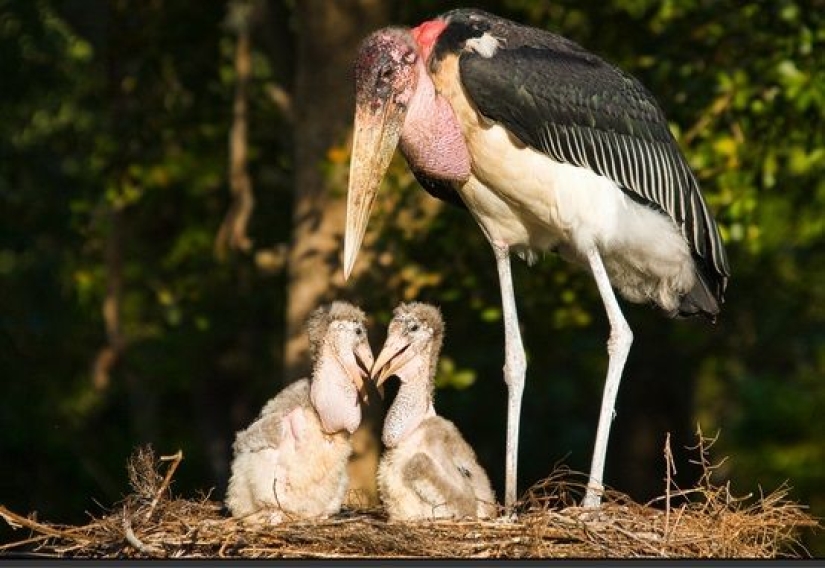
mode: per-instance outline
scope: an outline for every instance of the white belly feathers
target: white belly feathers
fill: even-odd
[[[499,124],[488,121],[478,114],[456,82],[445,78],[458,76],[456,57],[447,57],[434,80],[441,96],[447,98],[458,118],[471,156],[471,179],[458,190],[490,241],[509,246],[531,262],[538,251],[555,250],[571,261],[585,266],[584,253],[593,246],[598,247],[613,286],[633,302],[654,301],[667,311],[678,307],[679,296],[689,291],[695,282],[694,264],[687,243],[673,220],[659,211],[632,200],[612,181],[585,168],[557,162],[544,154],[524,145]]]

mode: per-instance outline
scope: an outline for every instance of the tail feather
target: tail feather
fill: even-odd
[[[716,317],[720,311],[720,306],[723,301],[721,284],[712,284],[708,275],[703,268],[701,260],[696,263],[696,281],[692,289],[681,298],[681,303],[675,312],[670,315],[677,317],[688,317],[698,315],[703,315],[715,323]]]

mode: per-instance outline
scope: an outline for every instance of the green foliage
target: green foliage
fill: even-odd
[[[183,448],[186,458],[175,488],[190,493],[225,483],[232,433],[252,417],[275,388],[282,344],[285,277],[262,272],[246,254],[218,263],[213,254],[214,237],[228,206],[227,135],[232,118],[234,36],[223,3],[0,1],[0,321],[0,450],[5,468],[0,487],[3,504],[56,520],[82,521],[93,500],[111,504],[127,489],[123,465],[133,446],[151,442],[163,453]],[[566,35],[639,77],[659,99],[722,227],[734,273],[719,324],[668,321],[648,307],[626,307],[636,337],[622,388],[607,472],[609,483],[644,496],[660,493],[664,467],[638,457],[659,455],[667,429],[721,431],[715,457],[731,456],[722,473],[742,492],[778,487],[785,479],[816,516],[825,513],[825,447],[821,441],[825,396],[825,167],[825,4],[821,0],[762,2],[687,0],[486,0],[477,6]],[[461,427],[500,488],[503,476],[504,389],[501,317],[496,274],[490,249],[468,213],[435,201],[418,187],[402,160],[396,159],[377,203],[365,244],[375,254],[372,268],[348,294],[372,315],[375,329],[383,330],[396,303],[415,299],[439,303],[448,323],[436,407]],[[564,460],[574,469],[587,470],[606,362],[607,325],[596,289],[586,275],[549,254],[532,267],[513,263],[529,366],[522,425],[521,489]],[[250,230],[257,250],[290,240],[291,125],[267,97],[266,84],[292,74],[292,54],[277,53],[262,41],[254,49],[250,93],[250,166],[257,202]],[[119,242],[122,271],[121,324],[128,346],[104,387],[94,385],[89,369],[107,340],[101,306],[112,283],[107,255],[112,242]],[[398,23],[414,23],[460,3],[423,0],[396,6]],[[333,148],[322,170],[345,192],[347,169],[345,149]],[[813,553],[825,552],[825,545],[810,540]]]
[[[0,333],[0,373],[4,378],[0,409],[4,471],[1,493],[6,504],[77,522],[94,502],[113,503],[126,488],[122,467],[132,448],[141,439],[171,451],[185,445],[191,481],[208,488],[221,479],[225,465],[210,446],[231,444],[231,433],[249,415],[230,416],[234,406],[271,389],[273,370],[272,346],[277,314],[273,305],[284,282],[259,275],[250,257],[219,265],[213,254],[214,235],[227,208],[226,145],[232,85],[220,83],[219,71],[231,67],[231,53],[222,50],[224,6],[191,8],[180,4],[5,2],[0,9],[0,54],[4,76],[0,128]],[[113,279],[107,258],[113,242],[119,249],[121,286],[120,331],[128,345],[104,385],[94,385],[90,371],[96,355],[107,342],[100,308]],[[287,239],[289,189],[266,182],[275,176],[260,175],[261,202],[273,209],[267,221],[283,228],[276,236],[268,226],[252,226],[253,237]],[[280,122],[262,96],[252,103],[263,125],[252,129],[253,142],[286,152],[267,125]],[[257,175],[278,168],[255,157],[251,165]],[[223,413],[204,423],[216,399],[228,403]],[[256,81],[267,81],[266,68],[256,70]]]
[[[825,28],[822,3],[777,2],[770,5],[739,3],[720,13],[712,4],[698,4],[696,11],[673,15],[672,24],[686,28],[685,22],[709,22],[691,34],[708,61],[677,62],[678,49],[664,55],[680,68],[685,80],[708,94],[700,106],[705,112],[683,136],[710,200],[723,221],[734,271],[724,323],[724,350],[718,351],[713,372],[700,375],[698,409],[706,431],[723,430],[717,452],[731,455],[727,472],[739,485],[775,487],[787,479],[803,502],[821,505],[822,445],[816,435],[825,425],[819,412],[825,393],[822,351],[825,298],[820,285],[825,258],[823,223],[825,184],[825,133],[821,118],[825,113],[825,65],[815,53],[823,47]]]

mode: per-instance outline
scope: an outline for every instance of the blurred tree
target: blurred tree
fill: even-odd
[[[248,170],[248,129],[249,115],[248,92],[252,69],[251,29],[256,16],[260,14],[262,5],[259,1],[255,3],[245,0],[234,0],[228,4],[227,26],[235,32],[236,38],[234,62],[235,80],[235,89],[233,105],[233,119],[229,142],[229,180],[233,201],[215,238],[215,251],[218,259],[225,259],[229,248],[245,252],[249,251],[253,244],[248,235],[248,225],[254,209],[254,196],[252,182]]]
[[[441,304],[448,325],[436,403],[465,433],[499,489],[503,481],[504,385],[499,300],[491,251],[469,215],[434,200],[419,189],[402,160],[396,158],[372,218],[355,279],[344,287],[338,271],[352,108],[351,55],[361,37],[386,23],[413,24],[463,2],[439,0],[390,3],[365,0],[196,3],[89,0],[0,1],[0,377],[0,502],[54,521],[83,522],[85,510],[116,502],[127,489],[123,465],[133,446],[149,442],[161,453],[185,451],[174,489],[187,496],[215,487],[213,498],[222,499],[234,432],[249,422],[283,382],[304,374],[303,319],[320,300],[342,296],[357,302],[373,317],[373,347],[379,347],[392,309],[400,300],[420,299]],[[696,477],[686,450],[697,422],[707,434],[722,429],[714,456],[731,456],[719,473],[743,493],[788,482],[816,516],[825,513],[825,446],[822,442],[825,363],[825,258],[825,63],[825,1],[813,0],[766,3],[698,0],[480,0],[478,7],[562,33],[638,76],[660,100],[724,230],[734,272],[726,304],[716,327],[700,321],[671,322],[644,306],[625,310],[636,337],[621,392],[607,469],[607,482],[641,500],[663,491],[662,445],[669,430],[682,485]],[[533,268],[513,264],[529,360],[521,456],[521,490],[545,476],[558,460],[584,472],[589,464],[604,372],[607,326],[591,280],[549,254]],[[810,537],[811,551],[823,554],[825,543]]]
[[[340,297],[343,278],[339,265],[346,201],[341,178],[330,175],[329,162],[342,162],[346,154],[344,149],[350,132],[351,113],[354,103],[351,63],[361,39],[372,30],[389,23],[388,4],[379,0],[306,0],[295,4],[297,32],[293,136],[294,140],[295,182],[292,224],[292,240],[289,249],[284,369],[283,380],[285,384],[308,374],[310,370],[305,325],[310,312],[323,302]],[[358,492],[358,498],[368,504],[378,504],[375,478],[380,448],[378,432],[381,410],[373,404],[362,416],[362,424],[353,437],[353,455],[349,462],[350,489]]]
[[[294,120],[295,186],[291,243],[288,263],[289,277],[284,381],[290,382],[308,373],[308,348],[304,327],[309,314],[320,302],[335,299],[343,282],[339,265],[346,200],[340,179],[325,174],[325,164],[344,161],[354,102],[351,65],[357,46],[367,33],[389,23],[388,5],[378,0],[309,0],[295,4],[297,30]]]

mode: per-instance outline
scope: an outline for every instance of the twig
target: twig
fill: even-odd
[[[657,548],[640,534],[635,534],[617,525],[613,525],[611,529],[623,535],[631,541],[649,549],[652,553],[658,556],[667,558],[669,555],[664,550]]]
[[[665,490],[666,494],[665,509],[665,523],[664,540],[666,545],[669,539],[670,531],[671,494],[672,476],[671,472],[675,472],[675,467],[674,460],[670,443],[670,432],[667,431],[664,452],[666,467],[666,483]]]
[[[57,538],[81,540],[86,543],[93,542],[93,538],[83,535],[76,534],[83,531],[84,527],[73,527],[63,530],[56,529],[46,524],[40,523],[12,512],[2,505],[0,505],[0,514],[9,525],[13,528],[28,528],[36,532],[40,533],[41,536],[31,537],[25,540],[8,543],[0,545],[0,551],[9,549],[18,548],[24,545],[53,538]]]
[[[694,138],[702,132],[707,130],[711,123],[726,111],[729,107],[736,92],[732,89],[718,97],[702,112],[699,120],[686,132],[682,138],[682,144],[686,146],[690,145]]]
[[[167,470],[166,475],[153,500],[152,501],[145,517],[148,520],[151,516],[159,501],[163,493],[168,487],[173,475],[183,458],[182,450],[179,449],[176,453],[170,456],[161,456],[159,461],[172,461],[172,463]]]
[[[147,555],[157,557],[166,555],[162,551],[152,546],[146,545],[138,538],[132,529],[129,517],[124,515],[123,524],[125,538],[132,546],[140,552]]]
[[[4,506],[0,504],[0,516],[2,516],[11,527],[16,528],[26,527],[46,535],[60,537],[58,536],[63,536],[64,533],[49,526],[19,515],[10,511]]]
[[[0,545],[0,551],[21,547],[25,545],[50,539],[55,537],[48,535],[41,535],[39,536],[33,537],[20,541],[13,542]]]
[[[678,508],[676,519],[671,529],[668,531],[668,527],[666,524],[665,542],[670,545],[671,535],[676,531],[680,524],[686,509],[686,507],[684,504]]]
[[[225,551],[228,546],[235,540],[236,534],[227,535],[224,539],[218,551],[217,556],[220,558],[226,558]]]

